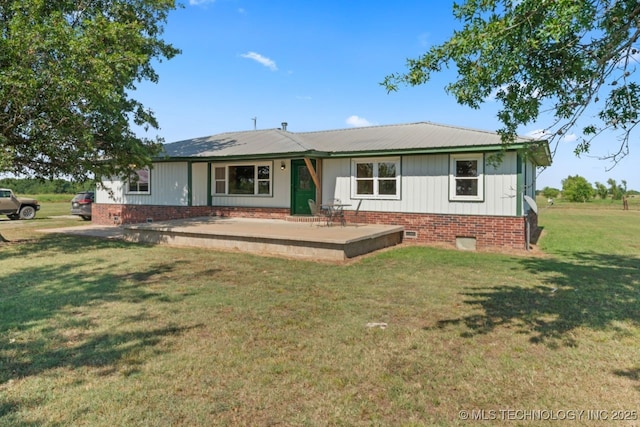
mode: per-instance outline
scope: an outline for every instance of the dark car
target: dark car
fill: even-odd
[[[83,192],[77,193],[71,202],[71,215],[79,215],[82,219],[87,220],[91,220],[92,214],[92,205],[94,201],[94,191],[87,191]]]

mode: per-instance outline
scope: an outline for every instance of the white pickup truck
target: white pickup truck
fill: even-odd
[[[0,188],[0,214],[7,215],[7,217],[13,220],[20,219],[35,219],[36,213],[40,208],[37,200],[28,198],[19,198],[15,196],[12,190],[3,188]]]

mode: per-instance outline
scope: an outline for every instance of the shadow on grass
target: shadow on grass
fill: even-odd
[[[35,239],[14,239],[5,243],[0,243],[0,261],[16,256],[36,256],[43,253],[47,256],[58,253],[63,254],[83,253],[97,249],[122,248],[132,247],[133,244],[122,240],[113,239],[113,240],[97,237],[77,236],[64,234],[52,233],[41,236]]]
[[[591,253],[578,253],[556,259],[540,258],[528,258],[521,261],[531,278],[542,285],[531,286],[525,282],[521,283],[498,284],[483,288],[471,288],[463,294],[467,297],[465,303],[481,309],[481,313],[439,321],[436,327],[443,328],[452,324],[464,324],[469,330],[462,335],[469,337],[490,332],[499,327],[509,327],[521,333],[530,335],[530,342],[544,343],[552,347],[561,345],[568,346],[577,345],[571,332],[577,328],[588,328],[593,330],[620,329],[620,324],[626,322],[640,326],[640,263],[637,258]],[[618,330],[623,334],[629,332]]]
[[[625,370],[615,370],[612,372],[616,375],[630,379],[637,383],[636,390],[640,391],[640,367],[636,367],[638,368],[633,368]]]
[[[31,266],[12,273],[0,273],[0,386],[13,379],[36,375],[48,370],[63,367],[76,368],[84,366],[105,368],[104,372],[115,369],[124,358],[127,365],[131,365],[130,356],[156,346],[164,337],[179,334],[196,326],[168,325],[159,320],[153,328],[148,326],[153,317],[147,313],[144,303],[173,301],[186,295],[175,296],[149,290],[144,284],[182,267],[178,261],[151,263],[143,270],[114,273],[116,265],[100,262],[100,269],[96,268],[92,260],[79,261],[66,255],[63,262]],[[53,256],[58,252],[71,253],[77,251],[102,250],[126,246],[125,242],[114,242],[106,240],[52,236],[11,248],[9,256]],[[140,304],[140,308],[121,315],[115,313],[110,317],[102,318],[91,315],[91,307],[117,303],[128,304]],[[10,404],[0,400],[0,413],[13,410]],[[2,253],[0,260],[8,255]]]

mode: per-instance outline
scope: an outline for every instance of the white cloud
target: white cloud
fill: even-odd
[[[356,115],[352,115],[346,119],[346,123],[349,125],[356,127],[362,127],[375,125],[366,119],[360,117]]]
[[[193,6],[197,6],[206,4],[213,3],[216,1],[214,0],[189,0],[189,4]]]
[[[563,141],[566,142],[573,142],[577,140],[578,138],[576,134],[574,133],[570,133],[572,134],[567,134],[563,137]]]
[[[278,70],[276,63],[272,60],[259,54],[255,52],[247,52],[249,53],[239,55],[242,57],[253,60],[257,62],[274,71]]]

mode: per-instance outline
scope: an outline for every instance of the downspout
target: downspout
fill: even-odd
[[[524,216],[523,208],[524,192],[524,188],[525,178],[524,174],[526,170],[523,160],[522,156],[518,152],[516,159],[516,164],[517,172],[516,176],[517,180],[516,189],[516,216]],[[524,220],[525,220],[525,248],[528,252],[530,244],[530,225],[528,216],[525,216]]]
[[[516,163],[517,173],[516,177],[517,179],[516,190],[517,188],[516,201],[516,216],[523,216],[523,207],[524,185],[524,181],[523,160],[520,154],[517,154]]]

